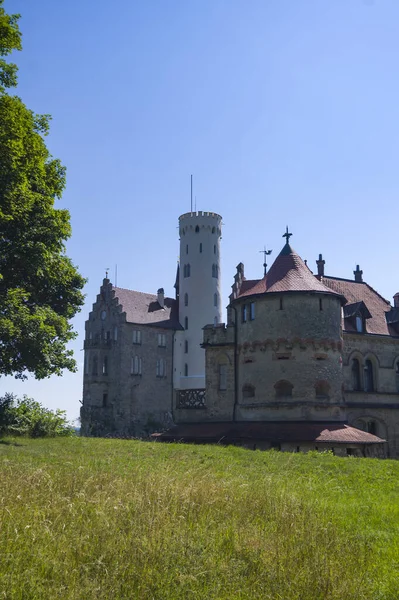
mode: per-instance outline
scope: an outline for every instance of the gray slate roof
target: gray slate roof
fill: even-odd
[[[178,319],[178,301],[171,298],[165,297],[164,302],[164,308],[162,308],[158,302],[156,294],[150,294],[122,288],[114,287],[115,295],[122,307],[122,311],[126,313],[126,321],[132,323],[145,325],[149,325],[162,328],[178,330],[182,329]]]

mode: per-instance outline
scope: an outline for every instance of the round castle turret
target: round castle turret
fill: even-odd
[[[175,389],[192,389],[205,388],[205,352],[201,345],[203,341],[203,326],[210,324],[220,324],[222,317],[220,263],[221,216],[212,212],[197,211],[183,214],[179,218],[180,250],[179,299],[179,320],[184,330],[175,337]]]

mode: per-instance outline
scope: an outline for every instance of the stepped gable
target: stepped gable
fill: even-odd
[[[271,293],[298,292],[316,292],[333,295],[343,296],[344,295],[326,286],[316,278],[298,254],[297,254],[287,242],[284,247],[274,262],[266,276],[259,280],[251,282],[244,281],[242,285],[241,292],[239,298],[256,294]],[[246,286],[248,283],[253,285]]]
[[[390,303],[376,292],[371,286],[364,282],[358,282],[351,280],[336,278],[323,275],[322,280],[323,284],[331,289],[331,290],[344,296],[349,304],[353,304],[363,302],[371,315],[367,320],[367,333],[383,335],[390,335],[386,318],[386,312],[390,311],[392,307]],[[343,327],[344,331],[351,332],[356,331],[355,327],[348,321],[344,320]]]
[[[152,325],[168,329],[182,329],[178,319],[178,304],[176,300],[171,298],[165,297],[164,302],[164,308],[161,307],[155,294],[150,294],[122,288],[114,287],[115,296],[122,307],[122,311],[126,313],[126,321],[132,323],[146,325]]]

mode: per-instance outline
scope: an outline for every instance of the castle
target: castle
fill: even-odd
[[[260,280],[246,280],[242,262],[238,265],[227,311],[227,324],[222,323],[220,276],[221,216],[211,212],[190,212],[179,217],[180,260],[175,283],[175,298],[165,297],[163,288],[152,294],[118,288],[105,278],[86,325],[83,397],[81,413],[82,433],[88,435],[156,436],[160,440],[231,443],[257,448],[297,451],[329,449],[339,455],[399,457],[399,294],[395,294],[393,306],[362,280],[362,272],[357,266],[354,281],[324,275],[324,259],[319,254],[316,276],[292,248],[287,229],[285,245],[267,273]]]

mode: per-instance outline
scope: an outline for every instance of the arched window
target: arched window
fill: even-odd
[[[328,399],[330,394],[330,386],[328,382],[326,381],[317,381],[315,385],[315,392],[316,398],[324,399]]]
[[[188,306],[188,293],[185,293],[184,298],[184,305],[187,306]]]
[[[107,356],[104,356],[103,359],[102,374],[104,375],[108,375],[108,360]]]
[[[374,384],[374,378],[373,365],[372,363],[369,359],[365,361],[364,373],[365,381],[365,391],[368,392],[373,392],[375,387]]]
[[[185,320],[185,328],[187,331],[188,327],[188,318],[186,315]]]
[[[199,233],[200,229],[198,225],[195,227],[195,232],[198,233]]]
[[[292,393],[293,385],[289,381],[283,380],[279,380],[275,385],[276,397],[292,397]]]
[[[255,387],[251,384],[244,384],[242,391],[243,398],[251,398],[255,397]]]
[[[185,363],[184,368],[184,376],[187,377],[188,377],[188,365],[189,364]]]
[[[212,229],[212,234],[214,234],[216,230],[214,226]]]
[[[214,306],[217,307],[218,305],[218,294],[216,293],[214,293]]]
[[[351,371],[352,379],[352,387],[354,391],[360,391],[361,389],[360,365],[358,358],[354,358],[352,361]]]
[[[98,359],[97,355],[94,355],[92,365],[92,375],[98,376]]]

